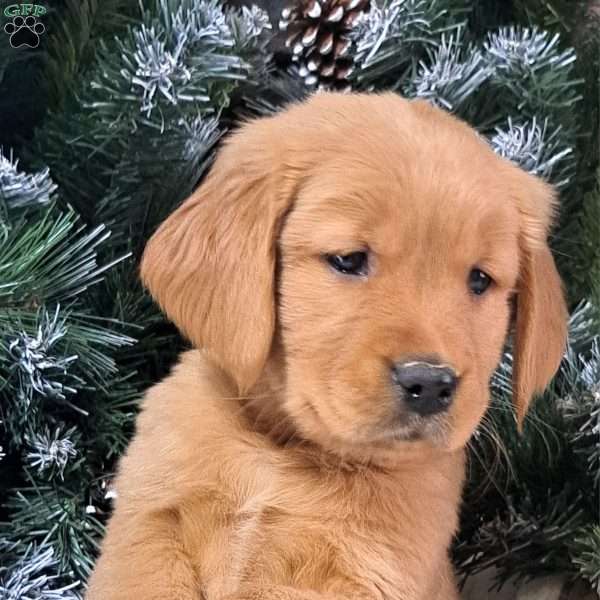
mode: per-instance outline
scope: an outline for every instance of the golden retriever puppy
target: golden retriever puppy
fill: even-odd
[[[446,600],[458,598],[447,551],[455,530],[464,472],[464,446],[488,406],[488,383],[501,355],[515,298],[514,399],[518,420],[523,418],[532,395],[544,388],[559,365],[565,340],[566,312],[559,279],[547,242],[555,198],[550,187],[495,155],[483,139],[461,121],[421,101],[408,101],[390,93],[381,95],[324,93],[273,117],[251,122],[229,137],[204,184],[163,223],[148,244],[141,266],[142,279],[168,316],[199,349],[185,353],[171,375],[147,393],[135,436],[120,466],[115,509],[88,592],[87,600]]]

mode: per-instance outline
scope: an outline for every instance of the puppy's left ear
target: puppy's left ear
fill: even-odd
[[[514,192],[517,198],[521,217],[520,248],[520,273],[517,288],[517,295],[513,374],[513,399],[519,427],[521,427],[532,397],[544,390],[551,380],[559,367],[566,345],[568,315],[560,279],[547,240],[557,200],[553,188],[533,176],[520,172],[515,178],[518,188]]]

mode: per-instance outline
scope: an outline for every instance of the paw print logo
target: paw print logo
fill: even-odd
[[[40,40],[39,36],[45,32],[45,26],[35,17],[30,15],[25,18],[21,16],[15,16],[12,21],[5,24],[4,31],[10,35],[10,43],[13,48],[18,48],[25,46],[32,48],[37,48],[39,44]]]

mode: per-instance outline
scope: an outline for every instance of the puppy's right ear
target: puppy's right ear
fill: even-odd
[[[200,188],[177,209],[159,228],[147,244],[141,263],[141,279],[167,315],[196,346],[204,348],[218,365],[230,374],[243,394],[257,381],[269,353],[275,326],[274,279],[276,254],[275,247],[280,221],[291,204],[293,177],[283,171],[283,157],[277,154],[271,124],[274,118],[248,124],[231,136],[218,155],[212,170]]]

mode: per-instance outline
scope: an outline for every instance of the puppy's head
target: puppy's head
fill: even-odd
[[[250,123],[229,138],[204,184],[160,227],[148,245],[142,263],[142,279],[168,315],[197,346],[203,347],[237,384],[242,395],[250,391],[273,356],[274,339],[283,386],[281,405],[302,435],[329,448],[402,453],[426,447],[454,449],[465,443],[487,407],[489,380],[499,360],[508,329],[511,300],[516,294],[514,361],[514,403],[520,421],[533,395],[543,389],[553,376],[564,350],[566,314],[559,278],[546,240],[555,201],[551,188],[495,155],[470,127],[426,103],[406,101],[395,95],[350,95],[322,94],[277,116]]]

